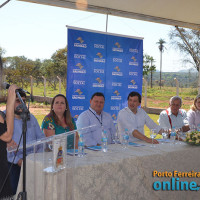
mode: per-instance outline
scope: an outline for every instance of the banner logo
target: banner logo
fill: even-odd
[[[83,92],[79,89],[78,88],[75,92],[76,94],[77,92],[80,96]]]
[[[94,44],[94,48],[104,49],[104,45],[100,44]]]
[[[113,120],[116,120],[117,118],[115,114],[112,115]]]
[[[81,44],[85,41],[81,38],[83,37],[78,37],[77,39]]]
[[[74,58],[82,59],[86,59],[86,55],[76,54],[74,54]]]
[[[84,106],[72,106],[72,110],[84,110]]]
[[[133,56],[132,55],[131,60],[132,60],[134,61],[129,61],[129,65],[131,65],[138,66],[138,62],[136,62],[136,58]]]
[[[129,72],[129,75],[132,76],[138,76],[138,72]]]
[[[98,58],[94,58],[94,62],[98,62],[105,63],[105,59],[103,59],[103,55],[99,52],[95,55],[99,57]]]
[[[99,77],[95,79],[97,80],[96,81],[99,83],[93,83],[93,87],[104,87],[104,84],[103,84],[101,79]]]
[[[73,80],[73,84],[76,85],[85,85],[85,81],[75,80]]]
[[[120,110],[119,106],[111,106],[110,109],[111,110],[119,111]]]
[[[94,73],[99,73],[104,74],[104,69],[94,69]]]
[[[75,40],[77,40],[81,43],[74,43],[74,47],[76,47],[87,48],[87,44],[83,44],[84,40],[83,41],[82,37],[79,37]]]
[[[120,58],[113,58],[113,62],[117,62],[122,63],[123,60]]]
[[[119,47],[121,47],[121,45],[119,44],[119,42],[116,42],[114,45],[117,46],[112,48],[112,51],[115,51],[115,52],[123,52],[123,49]],[[117,48],[116,47],[117,47]]]
[[[131,81],[132,85],[128,85],[128,88],[131,89],[137,89],[138,88],[137,85],[134,84],[136,83],[135,80],[131,80],[130,83]]]
[[[72,99],[81,99],[81,100],[85,99],[85,95],[81,95],[84,93],[79,89],[78,89],[74,92],[79,94],[77,95],[72,95]]]
[[[121,96],[118,96],[121,94],[117,91],[119,90],[115,90],[113,93],[115,94],[115,96],[111,96],[111,100],[121,100]]]
[[[122,83],[120,82],[112,82],[112,86],[121,87],[122,85]]]
[[[77,120],[79,115],[75,115],[73,118],[76,120]]]
[[[81,63],[77,63],[76,66],[77,67],[80,69],[73,69],[73,73],[78,73],[85,74],[86,72],[86,70],[81,68],[85,68],[84,67]]]
[[[113,69],[116,71],[112,72],[113,77],[114,76],[123,76],[123,74],[124,73],[120,72],[120,70],[119,66],[117,66]]]
[[[138,49],[129,48],[129,52],[134,53],[138,53]]]

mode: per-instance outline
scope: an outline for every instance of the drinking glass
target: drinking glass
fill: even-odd
[[[150,136],[152,140],[152,143],[151,147],[155,147],[155,145],[153,145],[153,141],[154,139],[157,135],[157,134],[155,129],[151,129],[150,132]]]
[[[169,129],[167,128],[163,128],[162,131],[163,140],[166,141],[168,138],[169,133]],[[162,142],[162,144],[163,144],[163,143]]]
[[[178,139],[177,144],[182,144],[180,140],[180,136],[182,135],[182,127],[178,127],[177,129],[176,127],[176,132]]]

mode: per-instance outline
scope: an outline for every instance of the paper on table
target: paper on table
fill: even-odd
[[[88,147],[85,148],[96,151],[101,151],[101,146],[92,146]]]
[[[146,146],[144,144],[132,143],[134,142],[129,142],[129,145],[137,147],[144,146]]]
[[[165,143],[170,143],[170,139],[157,139],[157,141]]]

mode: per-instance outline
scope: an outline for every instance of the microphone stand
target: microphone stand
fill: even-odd
[[[18,194],[17,199],[27,200],[25,199],[27,199],[26,184],[26,139],[27,123],[28,118],[29,120],[30,115],[29,111],[26,105],[22,99],[20,95],[18,90],[16,90],[16,94],[18,97],[21,103],[18,107],[18,109],[22,110],[21,114],[20,115],[20,116],[22,120],[22,127],[23,143],[23,191]]]

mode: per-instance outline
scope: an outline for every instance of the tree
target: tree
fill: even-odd
[[[156,43],[160,46],[158,46],[160,53],[160,90],[161,88],[161,84],[162,76],[161,78],[162,70],[162,54],[164,51],[165,46],[163,45],[166,43],[164,39],[158,39],[160,40]]]
[[[152,64],[156,61],[155,60],[153,57],[146,54],[145,53],[143,60],[144,65],[143,66],[143,74],[144,76],[149,74],[150,71],[151,77],[151,88],[153,87],[152,84],[153,72],[156,71],[156,66]]]
[[[7,79],[9,83],[15,83],[19,86],[23,88],[24,87],[28,87],[26,86],[30,85],[29,77],[33,74],[33,71],[35,66],[34,61],[30,60],[23,56],[17,57],[19,56],[14,56],[16,57],[8,57],[6,58],[5,67],[5,74],[7,75]]]
[[[198,71],[199,71],[199,67],[200,63],[199,64],[200,52],[200,30],[196,30],[180,28],[175,28],[170,31],[169,36],[172,45],[182,53],[184,57],[183,62],[192,64],[193,67]],[[183,38],[184,36],[184,40]]]

